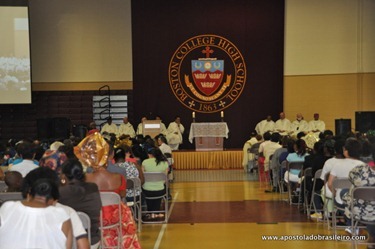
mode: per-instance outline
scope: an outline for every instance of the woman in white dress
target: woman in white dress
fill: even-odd
[[[4,203],[0,209],[0,248],[8,249],[11,248],[37,248],[44,249],[54,248],[59,249],[72,248],[72,225],[69,217],[63,208],[53,206],[54,201],[59,198],[59,193],[57,185],[54,181],[50,179],[43,178],[36,181],[32,186],[27,196],[27,199],[22,201],[9,201]]]

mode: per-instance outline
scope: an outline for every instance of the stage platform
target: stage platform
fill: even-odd
[[[243,150],[235,150],[213,151],[206,151],[184,150],[178,151],[173,151],[174,164],[174,168],[178,170],[208,169],[243,169],[242,163],[243,155]]]

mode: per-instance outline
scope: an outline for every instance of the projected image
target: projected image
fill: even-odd
[[[0,32],[1,36],[0,53],[0,103],[31,103],[31,89],[30,66],[29,32],[29,30],[27,7],[8,7],[0,6]]]
[[[14,90],[27,91],[29,87],[30,83],[30,63],[29,59],[25,59],[12,57],[0,57],[0,90]]]

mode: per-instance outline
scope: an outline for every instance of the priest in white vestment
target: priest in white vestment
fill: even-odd
[[[167,139],[168,143],[172,150],[178,150],[179,146],[180,143],[181,145],[183,140],[182,135],[184,131],[184,127],[181,123],[180,121],[180,117],[176,117],[174,122],[171,122],[168,127],[167,132],[168,132],[167,137]]]
[[[134,138],[136,134],[135,135],[135,131],[131,123],[129,122],[128,117],[124,117],[123,119],[123,123],[119,125],[118,130],[118,136],[124,135],[128,135],[132,138]]]
[[[319,114],[317,113],[315,113],[312,120],[309,123],[309,132],[310,132],[314,133],[315,137],[319,138],[319,135],[320,133],[325,131],[325,122],[319,119]]]
[[[268,115],[266,119],[261,121],[256,125],[255,129],[257,133],[258,134],[262,135],[266,132],[273,132],[275,127],[275,123],[272,119],[271,115]]]
[[[161,124],[160,130],[161,129],[160,133],[164,135],[166,138],[167,134],[167,130],[165,125],[162,121],[161,117],[160,116],[156,116],[155,118],[156,120],[160,120]]]
[[[143,135],[143,122],[147,120],[147,119],[146,117],[142,117],[141,120],[142,121],[138,124],[137,128],[136,135]]]
[[[298,133],[303,132],[304,132],[306,135],[309,130],[309,126],[307,122],[308,121],[305,121],[302,114],[300,113],[299,112],[296,116],[296,120],[293,121],[291,127],[291,135],[296,137]]]
[[[281,112],[280,115],[280,119],[276,121],[275,126],[275,127],[274,131],[279,133],[280,135],[284,136],[289,134],[291,130],[291,124],[290,120],[289,120],[285,117],[285,113],[283,112]]]
[[[105,133],[118,135],[118,128],[116,124],[112,123],[112,117],[108,117],[107,122],[102,128],[101,130],[101,134]]]

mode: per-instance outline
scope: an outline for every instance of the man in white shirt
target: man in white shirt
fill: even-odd
[[[128,135],[132,138],[136,137],[135,136],[135,131],[132,125],[129,121],[128,117],[124,117],[123,119],[123,123],[119,125],[118,130],[118,136],[124,135]]]
[[[270,132],[266,132],[263,136],[263,139],[264,141],[260,143],[258,152],[260,157],[264,157],[264,149],[270,142],[271,144],[271,134]]]
[[[296,120],[293,121],[291,125],[291,135],[296,137],[298,133],[303,132],[306,134],[307,133],[309,129],[309,125],[308,125],[307,121],[305,121],[302,114],[300,113],[299,112],[296,116]]]
[[[184,126],[181,124],[179,115],[175,119],[175,121],[170,123],[167,130],[168,132],[167,137],[168,143],[172,150],[178,150],[179,146],[179,144],[182,144],[183,140],[182,135],[184,131]]]
[[[313,121],[312,119],[309,123],[309,131],[314,133],[314,135],[318,138],[320,133],[325,131],[325,122],[319,119],[319,114],[317,113],[316,112],[313,116]]]
[[[24,177],[32,170],[38,168],[38,166],[34,160],[35,152],[33,144],[29,142],[24,141],[20,143],[16,146],[16,148],[17,154],[23,159],[22,162],[12,165],[9,170],[12,171],[17,171]]]
[[[272,119],[271,115],[268,115],[266,119],[261,121],[256,125],[255,129],[258,134],[262,135],[266,132],[273,132],[275,127],[275,123]]]
[[[265,158],[264,165],[264,170],[265,172],[269,171],[269,166],[270,162],[269,159],[271,155],[273,155],[276,150],[282,147],[279,142],[280,142],[280,134],[278,133],[274,133],[271,135],[271,139],[270,142],[264,145],[263,150],[263,154]]]
[[[101,131],[102,135],[104,133],[112,134],[111,133],[116,135],[117,136],[118,134],[118,130],[117,125],[112,123],[112,117],[108,117],[107,119],[107,123],[102,127]]]
[[[274,130],[280,134],[282,136],[288,135],[291,129],[291,122],[285,117],[285,113],[283,112],[281,112],[280,115],[280,119],[276,121],[275,125],[275,129]]]

